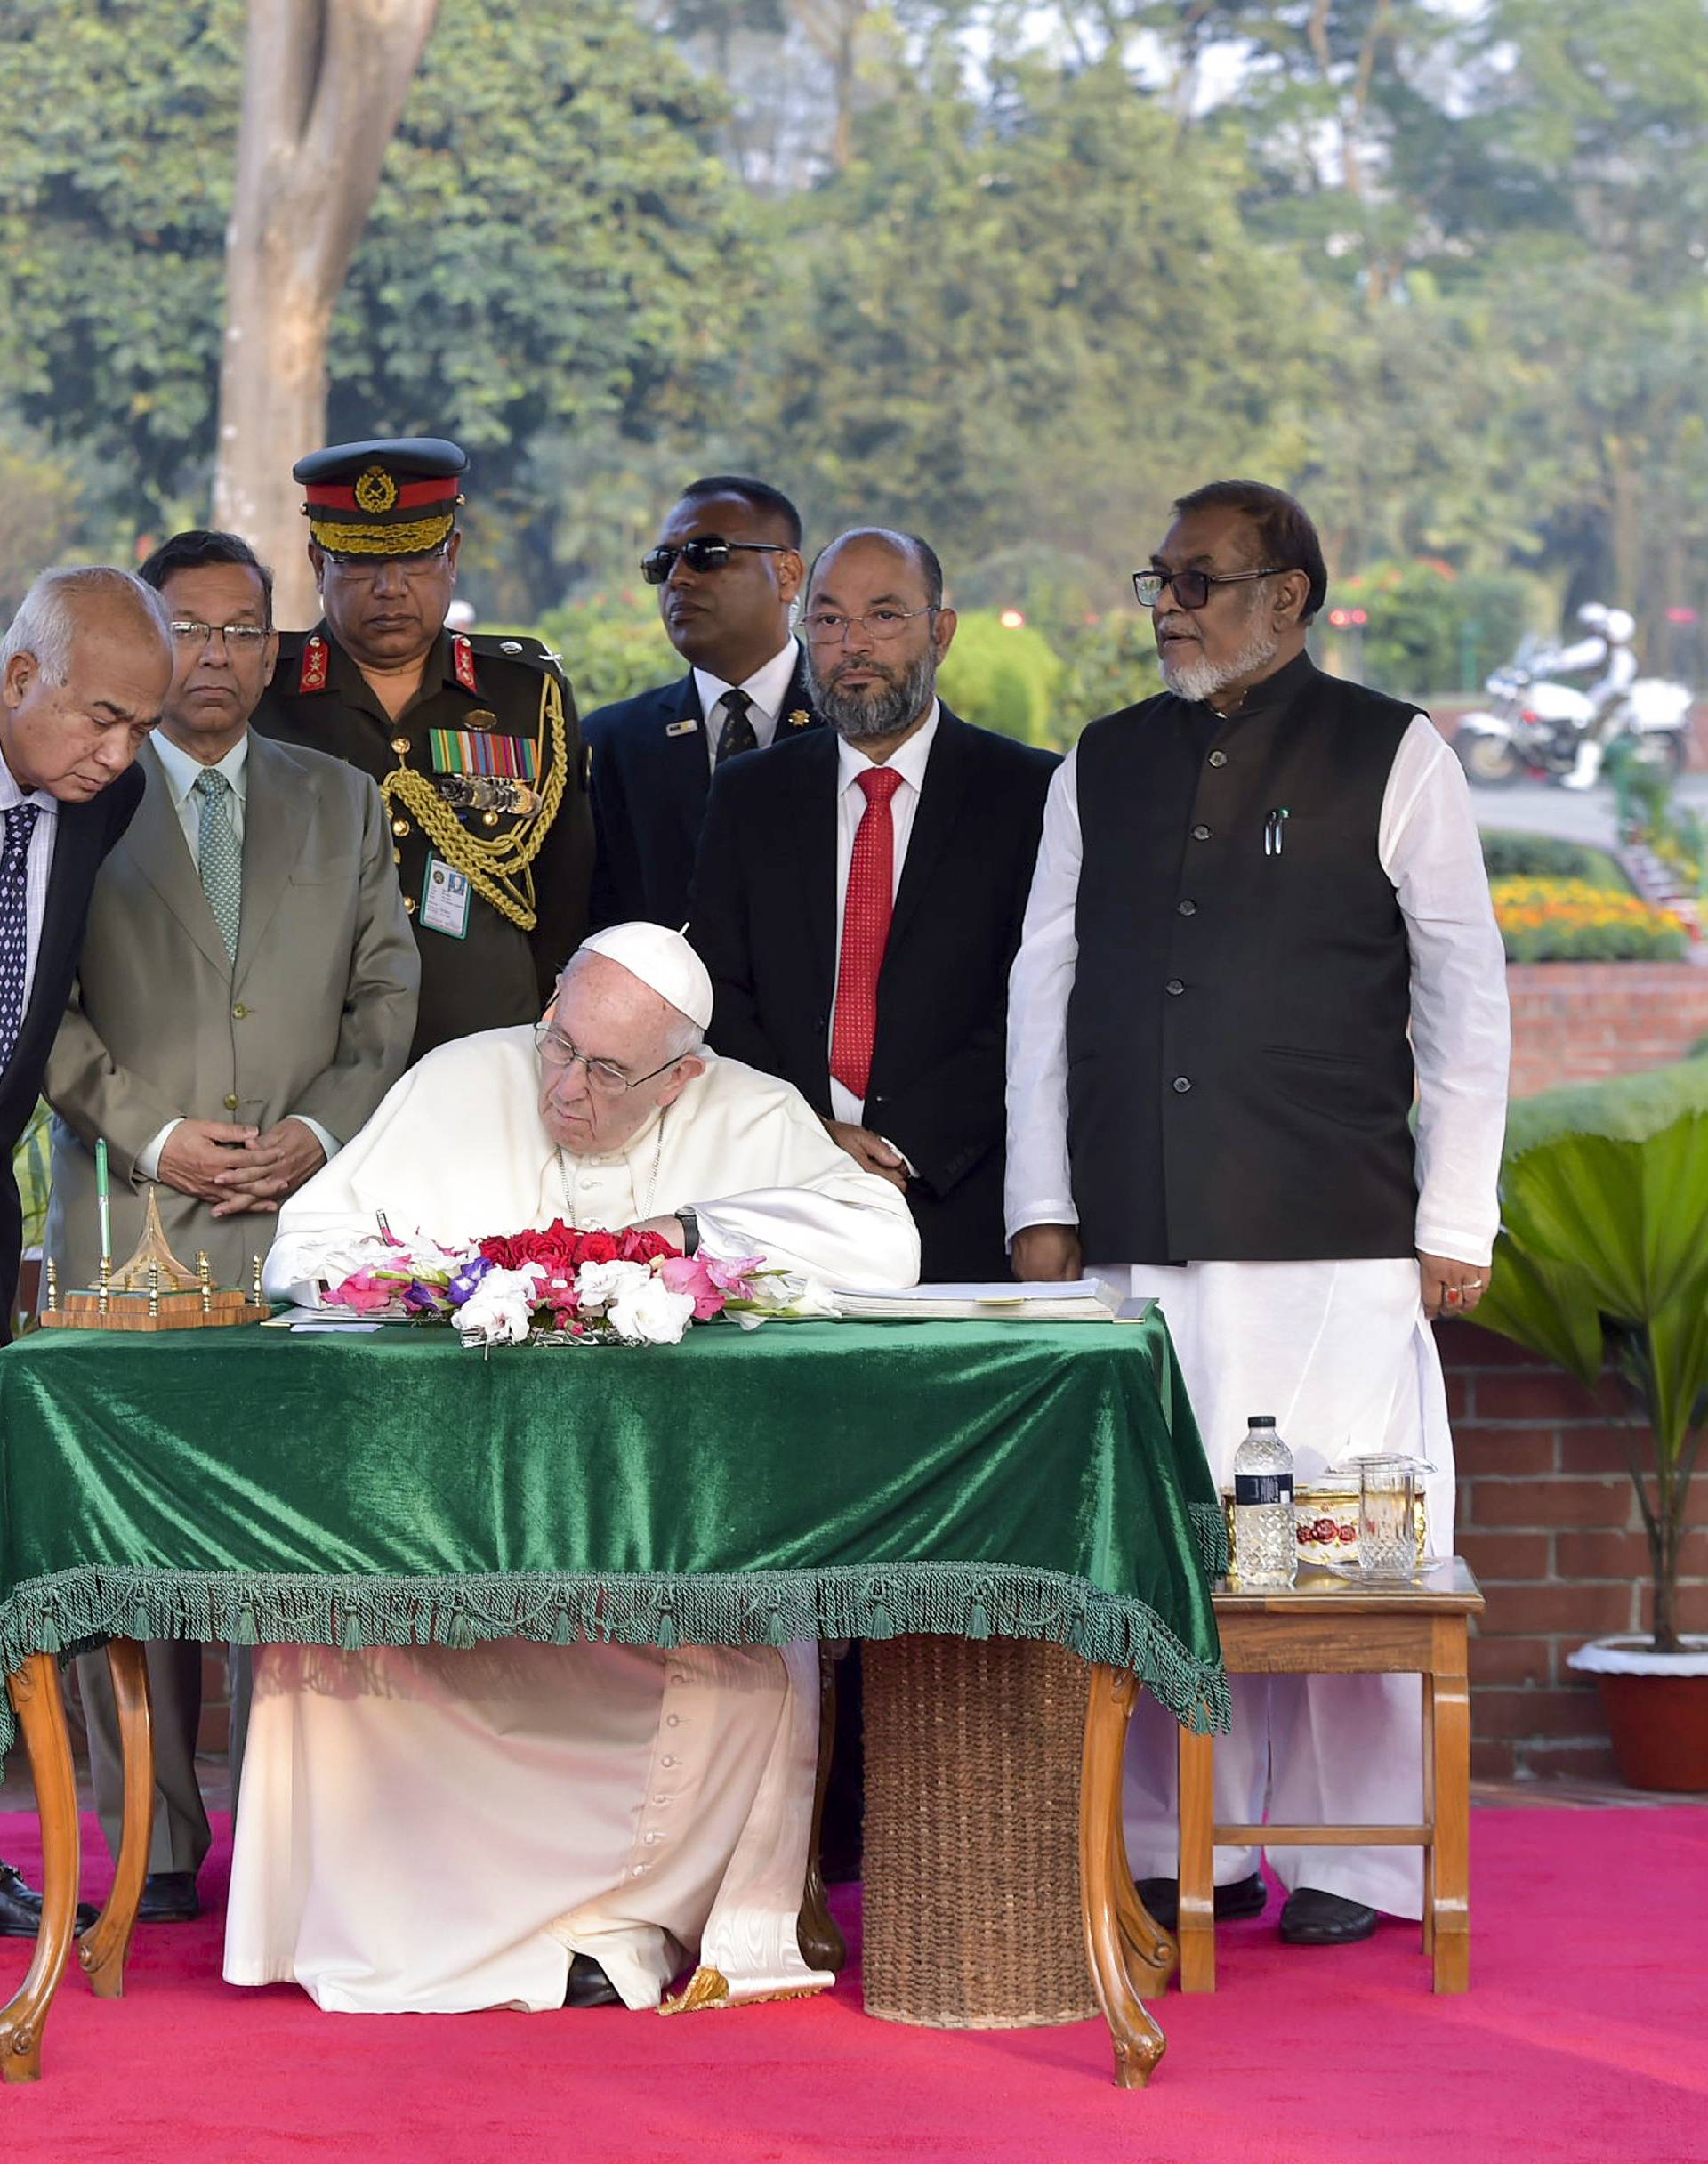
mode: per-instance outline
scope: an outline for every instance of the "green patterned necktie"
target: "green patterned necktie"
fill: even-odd
[[[238,937],[241,901],[241,854],[228,804],[231,787],[224,775],[211,768],[198,775],[194,785],[199,798],[198,864],[202,886],[220,929],[229,958],[234,960]]]

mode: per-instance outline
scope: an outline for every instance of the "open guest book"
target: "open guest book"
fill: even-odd
[[[851,1320],[1011,1320],[1025,1321],[1144,1321],[1154,1305],[1148,1298],[1126,1298],[1102,1280],[1084,1279],[1075,1281],[923,1283],[905,1290],[870,1292],[833,1288],[829,1296],[839,1314]]]

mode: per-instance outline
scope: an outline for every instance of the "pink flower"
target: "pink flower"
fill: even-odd
[[[754,1277],[766,1267],[764,1256],[756,1255],[726,1261],[707,1258],[707,1273],[713,1284],[729,1299],[755,1300],[761,1296]]]
[[[726,1296],[723,1289],[713,1280],[711,1258],[702,1255],[665,1257],[656,1264],[657,1271],[669,1291],[693,1298],[695,1320],[704,1321],[715,1318],[724,1308]]]
[[[366,1313],[389,1305],[397,1296],[398,1287],[395,1280],[379,1278],[372,1269],[365,1269],[349,1276],[337,1287],[329,1290],[327,1297],[331,1304],[345,1305],[359,1313]]]

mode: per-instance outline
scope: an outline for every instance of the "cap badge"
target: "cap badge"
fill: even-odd
[[[381,515],[391,511],[398,503],[399,490],[395,479],[383,467],[375,464],[365,471],[353,486],[357,506],[370,515]]]

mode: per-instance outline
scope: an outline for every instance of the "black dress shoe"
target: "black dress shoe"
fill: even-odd
[[[1261,1915],[1269,1898],[1268,1885],[1260,1872],[1213,1890],[1213,1911],[1217,1922],[1245,1919]],[[1175,1878],[1157,1877],[1136,1882],[1139,1896],[1154,1920],[1164,1929],[1172,1933],[1178,1929],[1179,1885]]]
[[[1283,1942],[1296,1945],[1340,1945],[1358,1942],[1374,1935],[1380,1921],[1377,1910],[1319,1889],[1300,1886],[1290,1894],[1282,1910],[1279,1931]]]
[[[582,2008],[622,2005],[621,1997],[600,1966],[591,1958],[576,1952],[570,1962],[563,2002],[566,2007]]]
[[[16,1869],[0,1861],[0,1935],[35,1939],[39,1933],[44,1897],[28,1887]],[[77,1903],[75,1929],[86,1930],[96,1919],[97,1910],[88,1903]]]
[[[138,1910],[139,1922],[181,1923],[195,1920],[201,1912],[195,1873],[186,1871],[150,1873],[146,1877]]]

